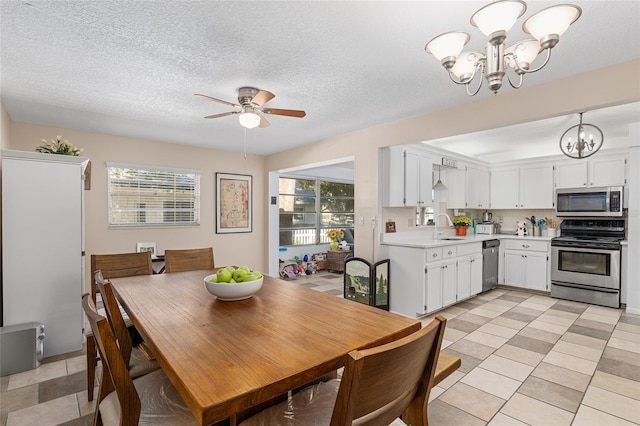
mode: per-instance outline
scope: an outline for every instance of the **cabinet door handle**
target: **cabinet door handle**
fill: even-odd
[[[523,244],[522,247],[524,248],[528,248],[531,247],[527,244]]]
[[[435,257],[433,258],[437,257],[437,253],[433,253],[432,256],[433,257]]]
[[[448,251],[448,254],[451,255],[452,253],[452,251]]]

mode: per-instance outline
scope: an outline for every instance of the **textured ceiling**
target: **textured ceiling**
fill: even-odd
[[[486,39],[468,20],[486,1],[376,1],[262,2],[240,1],[77,1],[1,0],[0,5],[1,99],[12,120],[242,152],[245,134],[235,115],[207,121],[203,116],[225,112],[232,108],[193,96],[197,92],[236,103],[237,88],[250,85],[276,94],[268,107],[306,110],[305,119],[268,116],[271,127],[247,131],[247,151],[265,155],[365,128],[470,102],[462,87],[452,85],[439,63],[423,51],[425,43],[439,33],[458,29],[472,34],[468,49],[482,50]],[[575,1],[583,10],[583,15],[564,35],[544,70],[526,77],[524,84],[530,86],[640,57],[640,1]],[[527,11],[510,32],[507,44],[525,37],[520,28],[524,18],[557,2],[531,1]],[[477,97],[493,96],[485,87]],[[475,155],[495,155],[489,151]]]

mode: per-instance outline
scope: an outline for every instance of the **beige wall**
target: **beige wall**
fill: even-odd
[[[3,148],[32,151],[41,139],[61,135],[85,150],[83,154],[92,160],[92,189],[86,192],[86,254],[134,251],[136,242],[155,241],[159,252],[169,248],[213,246],[217,265],[244,263],[255,269],[267,270],[267,172],[351,156],[355,157],[356,216],[365,216],[365,226],[356,226],[356,255],[371,258],[377,257],[374,241],[381,227],[371,230],[370,217],[379,214],[378,195],[378,149],[385,146],[416,143],[427,140],[499,127],[640,100],[640,79],[629,77],[640,75],[640,59],[543,85],[525,87],[518,90],[506,88],[498,95],[480,99],[472,98],[464,105],[362,130],[263,158],[233,153],[35,125],[16,123],[10,124],[8,147],[5,124],[0,135]],[[202,170],[202,226],[195,228],[163,228],[111,230],[107,227],[106,161],[197,169]],[[253,196],[254,216],[252,233],[219,235],[215,233],[214,210],[214,180],[216,172],[253,174]],[[452,90],[464,90],[449,83],[442,84],[450,84]]]
[[[265,270],[266,258],[263,248],[266,244],[266,225],[265,208],[264,157],[250,155],[245,159],[243,154],[177,145],[36,125],[13,122],[11,126],[9,149],[33,151],[43,137],[48,139],[61,135],[75,146],[84,149],[82,155],[91,159],[91,189],[85,192],[85,239],[87,282],[89,278],[90,254],[126,252],[135,252],[137,242],[156,242],[158,254],[169,248],[182,248],[213,247],[216,265],[245,264],[254,269]],[[107,214],[107,185],[106,162],[122,162],[134,164],[194,169],[201,171],[201,223],[199,227],[184,227],[124,229],[109,229]],[[253,176],[253,233],[216,234],[214,217],[215,193],[215,172],[246,174]],[[48,217],[44,208],[42,217],[55,223],[55,218]]]
[[[526,77],[523,88],[516,90],[505,87],[499,95],[478,99],[470,97],[468,102],[460,106],[362,130],[266,157],[266,170],[271,171],[329,160],[351,155],[355,156],[355,215],[367,218],[378,213],[378,149],[385,146],[408,144],[549,118],[560,115],[596,109],[640,100],[640,59],[631,61],[542,85],[527,86]],[[372,249],[377,234],[364,229],[371,228],[370,222],[366,220],[361,232],[357,232],[360,226],[356,226],[355,238],[356,256],[371,257]],[[464,89],[445,81],[452,91]]]

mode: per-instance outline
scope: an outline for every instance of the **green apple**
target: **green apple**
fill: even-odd
[[[233,279],[237,282],[242,282],[245,276],[249,274],[249,273],[250,272],[240,268],[233,271],[232,275]]]
[[[219,282],[217,280],[217,275],[213,275],[212,277],[208,279],[208,282],[215,283]]]
[[[244,276],[244,282],[248,282],[257,280],[261,278],[261,274],[258,272],[254,271]]]
[[[217,279],[217,282],[230,282],[232,278],[232,274],[229,270],[225,269],[223,269],[218,271],[216,275]]]
[[[236,268],[239,270],[243,270],[247,272],[248,273],[252,272],[251,271],[250,268],[245,265],[243,265]]]

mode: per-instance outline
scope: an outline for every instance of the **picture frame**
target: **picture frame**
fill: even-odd
[[[151,254],[152,259],[156,259],[157,258],[156,251],[156,243],[154,242],[138,242],[137,245],[137,252],[150,252]]]
[[[243,233],[252,232],[252,176],[239,174],[225,173],[216,173],[216,234],[235,233]]]
[[[391,221],[387,221],[385,225],[386,232],[388,233],[392,233],[396,232],[396,226],[395,222]]]

